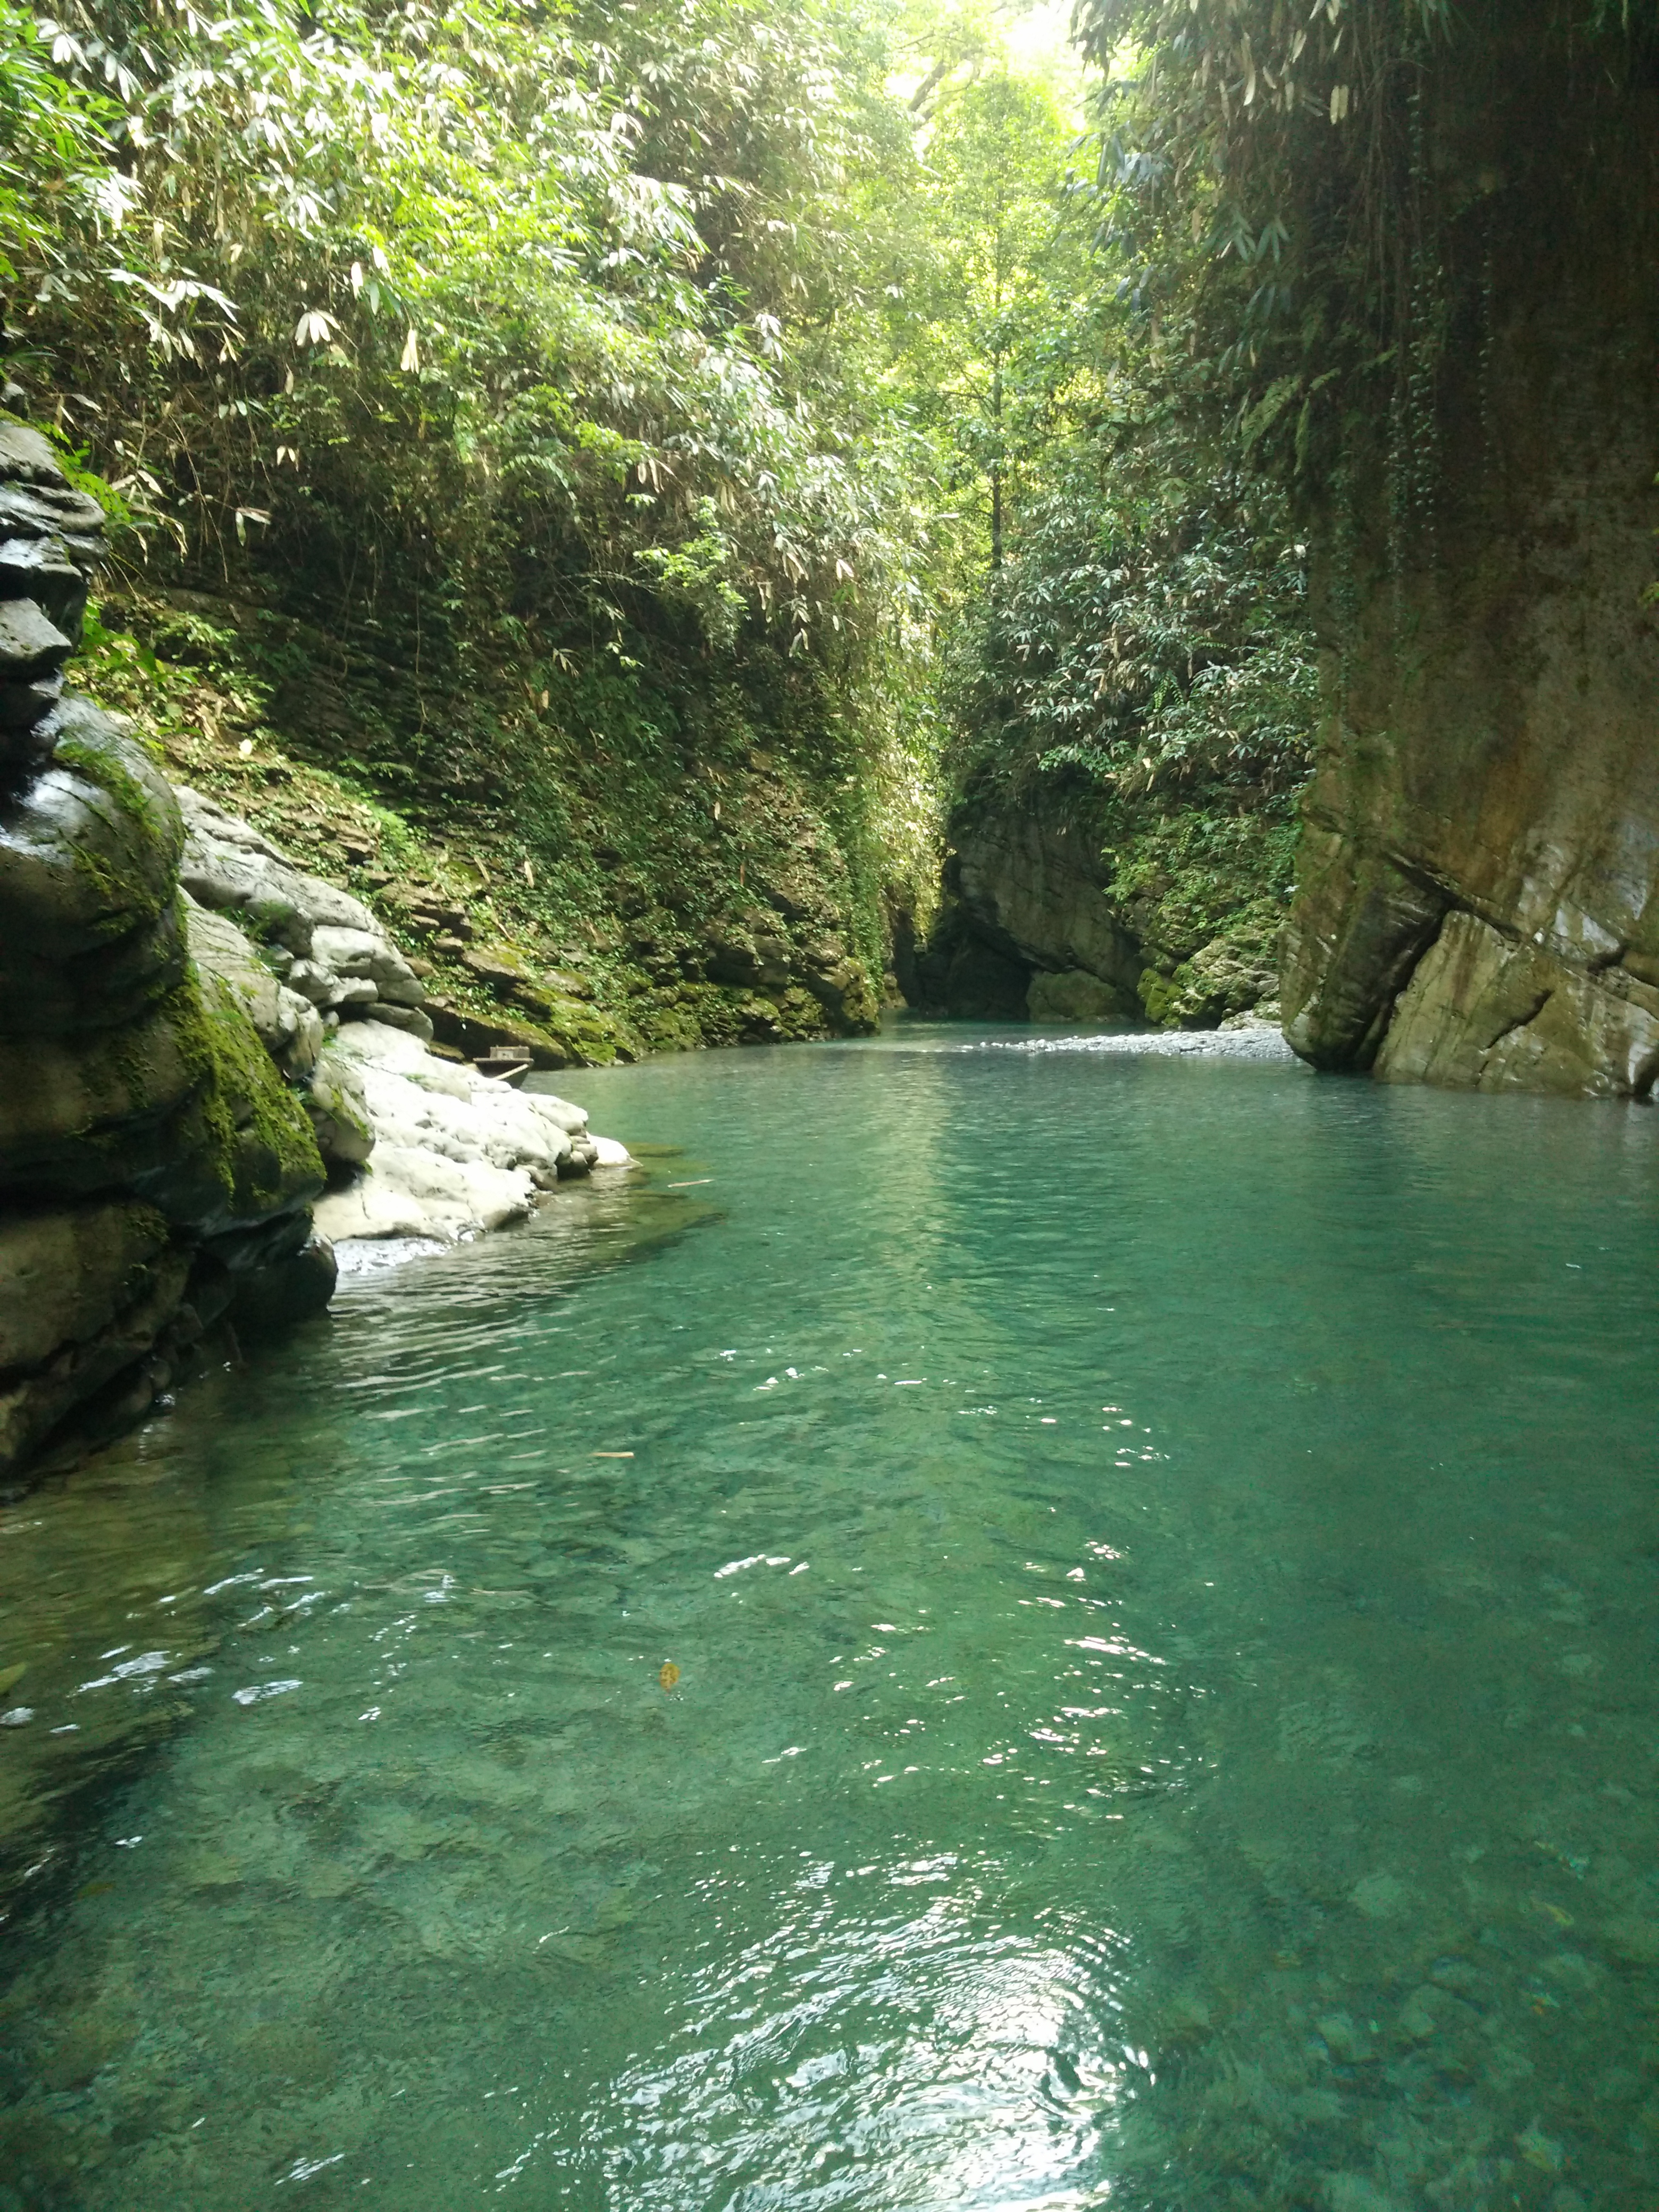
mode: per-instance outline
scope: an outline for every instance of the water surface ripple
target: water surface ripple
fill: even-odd
[[[433,2212],[501,2200],[587,2212],[1188,2212],[1637,2206],[1659,2169],[1659,1892],[1654,1851],[1657,1123],[1650,1111],[1385,1090],[1267,1063],[960,1048],[983,1039],[913,1025],[875,1046],[702,1055],[587,1079],[596,1123],[651,1146],[653,1191],[566,1193],[530,1232],[351,1285],[332,1317],[248,1370],[205,1384],[96,1470],[0,1514],[0,1809],[13,1850],[0,2021],[0,2212],[225,2212],[296,2201]]]

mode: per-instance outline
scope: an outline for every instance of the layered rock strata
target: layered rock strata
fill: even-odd
[[[207,910],[192,932],[192,946],[222,943],[229,958],[237,958],[222,931],[216,936],[209,916],[229,917],[254,955],[263,992],[276,994],[264,1035],[279,1060],[298,1053],[287,1072],[302,1076],[314,1061],[327,1017],[339,1020],[368,1016],[429,1042],[434,1033],[423,987],[369,908],[335,885],[303,872],[252,826],[202,795],[182,787],[177,792],[186,833],[179,868],[180,884],[196,908]]]
[[[452,1240],[519,1219],[562,1177],[629,1163],[623,1147],[590,1136],[582,1110],[555,1097],[523,1097],[467,1066],[429,1054],[422,985],[372,912],[337,886],[306,873],[252,828],[198,793],[171,787],[140,745],[91,703],[64,692],[63,666],[80,637],[89,565],[101,544],[101,511],[69,487],[47,441],[17,425],[0,426],[0,1486],[15,1481],[46,1452],[83,1449],[142,1416],[212,1331],[295,1321],[326,1305],[337,1275],[331,1236]]]
[[[145,1410],[191,1346],[260,1278],[293,1309],[325,1302],[334,1282],[331,1255],[313,1242],[308,1202],[324,1188],[324,1168],[304,1109],[274,1066],[235,991],[193,963],[178,875],[185,833],[174,794],[141,749],[88,702],[63,692],[63,665],[77,641],[102,519],[95,502],[70,490],[47,442],[15,424],[0,430],[0,1481],[56,1440],[106,1433]]]

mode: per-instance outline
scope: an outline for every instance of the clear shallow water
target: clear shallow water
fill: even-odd
[[[1389,1091],[1266,1065],[963,1049],[964,1032],[914,1029],[878,1046],[699,1056],[585,1079],[598,1126],[682,1152],[652,1162],[657,1195],[568,1193],[533,1232],[353,1287],[331,1319],[249,1373],[206,1385],[90,1479],[0,1516],[0,1675],[23,1640],[29,1723],[0,1735],[20,1856],[0,2000],[0,2208],[204,2212],[298,2200],[428,2212],[495,2202],[617,2212],[1542,2206],[1645,2206],[1659,2174],[1659,1877],[1654,1848],[1657,1122],[1645,1111]]]

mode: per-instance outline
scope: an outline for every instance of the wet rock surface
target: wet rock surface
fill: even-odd
[[[49,757],[54,744],[51,718],[61,696],[63,665],[80,639],[86,599],[85,568],[100,547],[104,518],[95,501],[70,488],[48,441],[21,425],[0,423],[0,771],[15,776]]]
[[[250,825],[194,790],[172,787],[139,744],[87,700],[63,694],[62,668],[81,633],[88,569],[101,544],[100,510],[67,485],[48,442],[21,426],[0,424],[0,1486],[88,1449],[131,1422],[226,1329],[256,1334],[319,1313],[332,1295],[337,1262],[312,1206],[334,1182],[324,1210],[340,1236],[453,1239],[524,1217],[542,1189],[600,1159],[579,1109],[523,1097],[424,1050],[433,1033],[422,981],[367,906],[300,867]]]
[[[346,1179],[317,1208],[318,1227],[334,1242],[404,1238],[448,1243],[523,1219],[560,1179],[589,1172],[597,1165],[630,1165],[623,1148],[589,1138],[586,1112],[556,1095],[520,1091],[465,1064],[435,1056],[408,1032],[368,1018],[343,1027],[325,1049],[317,1074],[334,1102],[349,1100],[352,1133],[344,1153],[331,1136],[331,1156],[349,1170]],[[347,1156],[362,1146],[361,1130],[369,1137],[368,1151],[354,1160]]]
[[[1659,198],[1650,156],[1656,100],[1646,79],[1614,90],[1547,74],[1548,46],[1516,22],[1504,62],[1443,95],[1427,158],[1438,174],[1488,174],[1501,144],[1505,190],[1492,202],[1477,300],[1473,258],[1449,307],[1462,336],[1447,345],[1432,419],[1413,433],[1437,457],[1435,506],[1401,536],[1388,514],[1388,469],[1354,472],[1367,487],[1314,583],[1330,654],[1326,715],[1285,950],[1287,1036],[1313,1064],[1459,1088],[1646,1097],[1659,1062],[1659,760],[1653,737],[1659,622],[1651,595],[1659,403],[1644,368],[1659,341],[1650,269]]]
[[[314,1209],[318,1233],[333,1245],[408,1240],[416,1247],[469,1238],[523,1219],[558,1182],[603,1164],[631,1165],[624,1149],[589,1139],[585,1112],[557,1098],[528,1096],[471,1063],[520,1036],[514,1027],[429,1001],[424,985],[372,909],[344,890],[301,869],[277,845],[213,800],[184,788],[177,794],[186,832],[180,869],[191,956],[245,1012],[276,1065],[295,1086],[327,1171],[329,1188]],[[512,985],[526,1006],[539,1006],[546,981],[504,953],[471,955],[481,976]],[[529,1063],[542,1068],[563,1060],[536,1032],[525,1030]]]

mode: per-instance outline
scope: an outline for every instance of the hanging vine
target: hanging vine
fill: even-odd
[[[1385,424],[1389,540],[1394,561],[1434,559],[1442,360],[1462,289],[1479,294],[1486,245],[1470,258],[1467,200],[1446,178],[1438,158],[1446,86],[1458,68],[1522,35],[1569,72],[1590,57],[1612,73],[1645,65],[1659,33],[1659,0],[1475,0],[1455,11],[1448,0],[1315,0],[1310,10],[1280,0],[1079,0],[1078,35],[1106,79],[1097,115],[1104,243],[1123,260],[1123,293],[1155,315],[1181,302],[1229,394],[1244,450],[1320,484],[1339,480],[1340,451]]]

